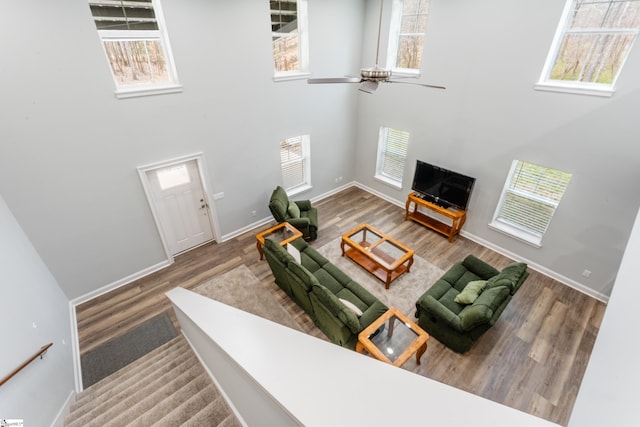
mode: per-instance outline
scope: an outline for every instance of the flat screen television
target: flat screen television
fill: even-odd
[[[445,208],[455,207],[466,211],[472,191],[476,179],[418,160],[417,160],[412,187],[423,199],[436,204]]]

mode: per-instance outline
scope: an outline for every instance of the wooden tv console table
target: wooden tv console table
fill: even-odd
[[[455,235],[459,233],[466,220],[466,211],[453,208],[447,209],[422,199],[414,193],[409,193],[405,207],[405,220],[410,219],[436,231],[448,237],[449,242],[453,241]],[[430,210],[451,220],[451,224],[447,224],[435,218],[418,211],[419,206]]]

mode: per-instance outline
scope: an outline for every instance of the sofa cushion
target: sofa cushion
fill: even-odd
[[[338,299],[330,290],[317,283],[312,286],[312,292],[325,307],[343,323],[347,326],[352,333],[357,334],[360,330],[360,322],[355,314],[343,304]]]
[[[316,278],[320,284],[321,284],[331,291],[335,296],[345,287],[340,282],[325,269],[319,269],[313,273]]]
[[[290,201],[288,205],[287,212],[290,217],[295,218],[299,218],[300,216],[300,209],[296,203],[292,201]]]
[[[313,284],[317,283],[317,279],[307,270],[304,267],[297,263],[292,259],[292,261],[288,262],[287,267],[290,273],[297,278],[299,282],[303,284],[304,288],[308,290],[311,290]]]
[[[363,311],[358,308],[355,304],[348,300],[339,297],[339,301],[353,312],[358,317],[362,316],[363,312]]]
[[[494,276],[499,273],[495,268],[481,260],[473,255],[469,255],[461,262],[467,269],[471,271],[481,279],[486,280]]]
[[[505,267],[499,274],[489,279],[488,284],[488,288],[506,285],[507,280],[510,284],[510,291],[514,291],[513,290],[516,284],[521,278],[524,273],[525,273],[527,268],[527,264],[519,262],[513,262]]]
[[[264,247],[268,250],[273,254],[275,259],[286,266],[289,261],[294,261],[293,257],[288,253],[286,249],[274,241],[270,239],[265,239]]]
[[[273,192],[270,200],[269,207],[276,220],[279,222],[281,222],[285,220],[288,207],[289,203],[288,197],[285,190],[279,185]]]
[[[304,265],[312,272],[316,271],[319,268],[324,268],[330,262],[317,251],[311,247],[307,246],[308,249],[303,252],[307,257],[307,263],[303,262],[303,266]]]
[[[485,324],[490,322],[495,312],[510,294],[510,289],[506,285],[485,290],[476,300],[472,305],[468,306],[459,313],[460,322],[460,326],[463,330],[468,331],[479,325]]]
[[[453,286],[454,284],[458,282],[461,278],[468,270],[460,263],[455,263],[449,270],[445,272],[441,279]]]
[[[475,301],[486,286],[487,282],[486,280],[476,280],[474,281],[470,281],[460,293],[455,297],[454,301],[460,304],[471,304]]]

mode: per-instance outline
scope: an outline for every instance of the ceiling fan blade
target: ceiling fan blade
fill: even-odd
[[[424,84],[421,83],[405,82],[393,80],[389,80],[387,82],[389,83],[393,83],[411,85],[420,86],[429,88],[440,89],[445,89],[447,88],[443,86]]]
[[[322,84],[343,83],[361,83],[361,77],[337,77],[335,78],[313,78],[307,79],[307,84]]]

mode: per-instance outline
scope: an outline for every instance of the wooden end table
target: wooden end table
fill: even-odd
[[[414,251],[368,224],[362,224],[342,236],[341,243],[342,254],[347,256],[359,265],[385,283],[385,289],[389,289],[390,283],[404,273],[409,272],[414,260]]]
[[[420,365],[420,359],[427,349],[428,334],[401,312],[394,308],[390,309],[359,333],[355,351],[362,353],[366,350],[371,355],[377,359],[393,365],[400,368],[414,353],[416,357],[416,363]],[[380,327],[384,326],[387,321],[386,331],[380,331],[377,335],[372,336]]]
[[[271,239],[283,246],[303,236],[303,233],[287,222],[282,222],[256,235],[256,246],[260,256],[261,261],[263,258],[263,250],[265,239]]]

